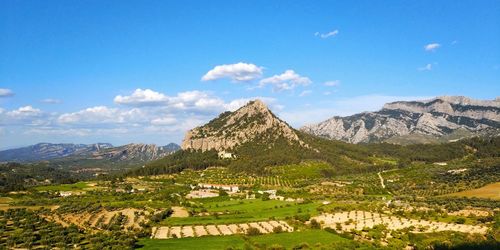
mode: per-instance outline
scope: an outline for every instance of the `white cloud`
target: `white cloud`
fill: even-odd
[[[280,91],[285,90],[289,90],[293,89],[298,86],[307,86],[313,82],[307,77],[303,77],[296,73],[292,70],[286,70],[285,72],[279,75],[275,75],[271,77],[263,79],[259,82],[259,87],[263,87],[266,85],[273,85],[274,90]]]
[[[201,79],[203,81],[211,81],[224,78],[229,78],[234,82],[238,82],[249,81],[257,79],[261,77],[263,73],[263,68],[256,65],[255,64],[239,62],[240,63],[232,64],[218,65],[211,70],[206,73]]]
[[[323,39],[335,36],[339,34],[339,32],[337,29],[326,33],[315,32],[315,34],[314,35],[319,37]]]
[[[0,88],[0,98],[3,97],[9,97],[14,96],[14,92],[12,90],[4,88]]]
[[[114,102],[118,104],[137,106],[150,106],[159,105],[167,103],[169,98],[165,95],[161,93],[148,89],[143,90],[139,88],[134,91],[131,96],[123,96],[119,95],[114,98]]]
[[[327,91],[323,92],[323,95],[330,95],[333,93],[330,91]]]
[[[303,97],[311,94],[313,92],[310,90],[306,90],[302,91],[299,95],[299,97]]]
[[[116,108],[109,108],[105,106],[97,106],[71,113],[67,113],[63,114],[58,117],[57,121],[62,124],[78,124],[82,125],[93,124],[109,124],[132,123],[137,123],[144,122],[145,115],[141,109],[136,108],[128,110],[120,110]]]
[[[62,103],[62,101],[58,99],[48,98],[44,99],[41,100],[42,103],[51,104],[57,104]]]
[[[6,111],[0,108],[0,124],[7,126],[11,125],[22,126],[35,126],[44,125],[48,123],[50,119],[50,114],[45,113],[41,110],[28,105],[29,106],[24,106],[14,110]]]
[[[431,43],[424,46],[425,51],[434,51],[438,49],[438,48],[442,46],[438,43]]]
[[[6,114],[12,117],[29,117],[38,116],[42,114],[42,112],[40,109],[34,108],[31,106],[23,106],[25,107],[21,107],[16,110],[11,111]]]
[[[428,63],[430,64],[426,64],[425,66],[417,68],[418,71],[428,71],[432,70],[432,66],[433,68],[432,64]]]
[[[451,43],[451,45],[456,45],[458,42],[458,40],[453,40]]]
[[[329,87],[338,86],[340,85],[340,80],[335,80],[331,81],[328,81],[323,84],[326,86],[331,86]]]

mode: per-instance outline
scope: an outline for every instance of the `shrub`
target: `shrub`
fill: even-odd
[[[275,227],[273,229],[273,233],[282,233],[283,232],[283,228],[280,226]]]
[[[254,236],[262,234],[261,233],[257,228],[251,227],[247,229],[246,235],[250,236]]]

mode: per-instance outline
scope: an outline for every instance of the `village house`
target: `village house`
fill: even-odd
[[[218,197],[219,195],[219,193],[215,191],[215,192],[212,190],[203,189],[199,189],[201,190],[193,190],[188,194],[186,196],[187,199],[202,198]]]
[[[73,195],[73,192],[71,191],[60,191],[59,194],[61,197],[67,197]]]
[[[219,153],[218,151],[218,157],[222,159],[231,159],[236,157],[232,154],[232,153],[224,151],[220,151]]]
[[[230,192],[239,192],[239,187],[235,185],[231,185],[213,184],[208,184],[200,183],[197,185],[201,188],[210,189],[221,189]]]

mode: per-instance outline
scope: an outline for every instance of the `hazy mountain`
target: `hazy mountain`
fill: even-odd
[[[170,154],[180,149],[179,145],[172,143],[165,146],[157,146],[153,144],[131,144],[115,147],[108,143],[101,143],[85,145],[86,144],[62,144],[41,143],[31,146],[15,149],[0,151],[0,161],[32,162],[39,161],[48,161],[62,165],[78,166],[83,165],[100,166],[104,161],[107,164],[125,164],[130,165],[135,164],[139,164],[158,159]]]
[[[304,146],[307,146],[299,137],[295,130],[286,123],[275,116],[262,101],[256,100],[248,103],[248,104],[233,112],[227,112],[223,113],[218,117],[212,120],[204,126],[194,128],[187,133],[182,144],[182,149],[192,149],[205,151],[213,149],[220,151],[233,148],[256,139],[272,142],[279,138],[284,138],[290,142],[297,143]]]
[[[330,139],[340,140],[352,143],[388,141],[398,143],[449,141],[477,135],[498,135],[500,127],[500,99],[490,100],[476,100],[460,96],[445,96],[423,101],[400,101],[386,104],[379,112],[366,112],[345,117],[333,117],[317,124],[302,127],[301,130],[310,134]]]
[[[85,144],[81,144],[61,143],[57,144],[49,143],[37,143],[39,144],[19,148],[0,151],[0,162],[5,162],[9,161],[18,162],[30,162],[43,160],[47,160],[64,157],[76,154],[84,154],[88,153],[97,152],[101,150],[113,147],[111,144],[107,143]]]

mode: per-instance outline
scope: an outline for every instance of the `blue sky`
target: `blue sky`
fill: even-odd
[[[481,99],[494,99],[500,91],[500,1],[219,1],[218,1],[1,1],[0,7],[0,149],[42,142],[74,142],[79,143],[110,142],[118,145],[133,142],[164,144],[181,141],[186,130],[203,123],[225,110],[233,110],[248,100],[258,97],[264,99],[275,113],[296,127],[334,116],[376,110],[389,101],[419,99],[442,95],[463,95]]]

